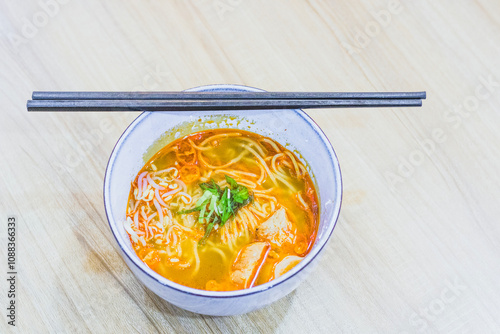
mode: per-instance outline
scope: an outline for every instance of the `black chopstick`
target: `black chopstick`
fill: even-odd
[[[35,91],[32,95],[32,100],[203,100],[222,99],[237,100],[241,99],[250,100],[256,99],[283,100],[296,100],[345,99],[349,100],[372,99],[426,99],[426,92],[81,92],[47,91]]]
[[[213,110],[252,110],[275,109],[296,109],[319,108],[349,108],[380,107],[418,107],[422,105],[421,99],[410,98],[412,99],[341,99],[319,100],[246,100],[223,100],[191,101],[151,100],[129,100],[125,99],[121,100],[29,100],[27,104],[28,111],[193,111],[198,110],[202,111]]]

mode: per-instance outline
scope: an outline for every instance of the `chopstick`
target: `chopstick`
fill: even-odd
[[[158,100],[43,100],[29,100],[27,104],[28,111],[191,111],[198,110],[202,111],[215,110],[252,110],[275,109],[296,109],[319,108],[343,108],[366,107],[418,107],[422,105],[422,101],[418,99],[408,99],[400,100],[378,99],[344,100],[338,100],[226,100],[204,101],[180,101]]]
[[[308,92],[304,93],[284,92],[216,92],[110,92],[33,92],[33,100],[28,100],[27,105],[28,111],[181,111],[240,110],[289,109],[324,108],[387,107],[418,107],[422,105],[422,99],[426,98],[426,92],[417,92],[361,93],[348,93]]]
[[[361,99],[426,99],[426,92],[322,92],[78,92],[44,91],[34,91],[32,95],[32,100],[198,100],[229,99],[233,100],[240,99],[265,99],[294,100],[313,99],[317,100],[322,99],[350,99],[354,100]]]

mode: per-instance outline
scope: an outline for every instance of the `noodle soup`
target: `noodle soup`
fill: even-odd
[[[265,283],[284,274],[299,262],[310,250],[315,240],[319,219],[318,199],[311,179],[305,167],[294,154],[273,140],[247,131],[223,129],[198,132],[174,141],[155,154],[141,170],[132,183],[127,208],[127,219],[124,223],[134,249],[139,258],[153,270],[176,283],[203,290],[225,291],[242,289]]]

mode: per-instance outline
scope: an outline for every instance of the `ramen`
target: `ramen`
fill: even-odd
[[[312,180],[306,168],[294,154],[272,139],[242,130],[219,129],[197,132],[172,142],[154,155],[145,165],[132,182],[124,225],[137,256],[154,271],[174,282],[197,289],[223,291],[243,289],[265,283],[282,275],[299,263],[310,250],[315,240],[319,218],[318,200]]]

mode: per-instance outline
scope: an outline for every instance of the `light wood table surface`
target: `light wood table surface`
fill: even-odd
[[[496,0],[456,1],[325,1],[274,1],[208,0],[193,2],[169,1],[25,0],[0,3],[0,255],[0,333],[38,333],[156,333],[499,333],[500,325],[500,2]],[[340,219],[318,268],[295,292],[264,309],[236,317],[205,317],[173,307],[142,286],[123,262],[105,218],[102,194],[103,177],[108,158],[119,136],[138,113],[27,113],[25,105],[33,90],[179,90],[212,83],[237,83],[274,91],[427,91],[428,97],[421,109],[340,109],[307,111],[331,139],[343,170],[344,196]],[[16,327],[8,326],[7,219],[13,214],[17,219]]]

